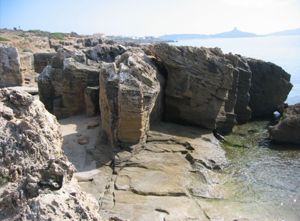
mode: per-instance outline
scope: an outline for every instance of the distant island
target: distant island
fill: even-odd
[[[159,38],[165,41],[176,41],[180,40],[197,39],[219,38],[234,38],[253,37],[272,36],[279,36],[296,35],[300,35],[300,28],[296,29],[287,30],[268,34],[266,35],[258,35],[254,33],[246,32],[242,31],[235,27],[235,28],[230,31],[214,34],[175,34],[165,35],[159,36]]]

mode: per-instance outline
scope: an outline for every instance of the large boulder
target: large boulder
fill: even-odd
[[[112,145],[119,144],[123,145],[140,143],[144,141],[146,137],[146,133],[149,128],[149,119],[157,97],[160,91],[160,84],[158,80],[159,73],[149,57],[139,48],[135,48],[127,51],[117,58],[115,63],[107,63],[102,65],[100,76],[100,103],[102,126],[107,136],[108,140]]]
[[[83,63],[84,59],[80,53],[72,52],[74,53],[61,51],[53,58],[52,65],[47,66],[40,75],[38,79],[38,83],[40,98],[48,110],[59,118],[66,117],[85,112],[86,105],[85,104],[85,91],[87,87],[91,86],[91,87],[99,85],[99,67],[94,65],[87,65]]]
[[[227,116],[231,117],[234,101],[225,108],[225,102],[228,101],[229,90],[233,90],[233,95],[236,90],[232,88],[233,84],[233,67],[229,63],[220,49],[213,49],[190,47],[178,47],[165,44],[159,44],[154,46],[150,49],[161,61],[165,67],[168,73],[165,94],[165,119],[171,121],[175,122],[192,124],[204,127],[210,129],[216,129],[217,117],[223,115],[223,121],[226,121]],[[229,110],[228,115],[226,115],[227,109]],[[230,96],[234,99],[235,96]]]
[[[293,105],[285,109],[282,117],[278,123],[274,126],[269,129],[271,139],[276,142],[289,143],[300,144],[300,103]]]
[[[0,49],[0,88],[2,87],[15,86],[21,86],[23,83],[23,78],[21,73],[20,64],[20,59],[18,51],[15,47],[11,47],[1,46]]]
[[[280,110],[284,103],[293,85],[290,82],[290,75],[286,72],[280,67],[272,63],[254,59],[249,58],[247,61],[250,67],[252,74],[251,86],[250,91],[250,101],[249,105],[252,111],[252,117],[263,117],[272,116],[273,112]]]
[[[59,125],[55,117],[46,111],[42,103],[24,91],[4,88],[6,89],[0,89],[0,220],[60,220],[66,219],[75,220],[100,220],[97,210],[97,203],[92,199],[80,190],[76,180],[72,179],[74,170],[73,166],[63,154],[61,147],[62,143],[62,137],[59,129]]]

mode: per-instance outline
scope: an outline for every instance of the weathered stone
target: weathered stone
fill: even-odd
[[[284,110],[283,116],[277,124],[269,129],[271,139],[276,142],[289,143],[300,144],[300,104],[296,104],[291,106],[290,106]]]
[[[24,80],[23,84],[26,85],[34,85],[36,81],[36,74],[34,70],[34,58],[32,53],[30,52],[23,52],[21,53],[20,54],[20,68],[22,76],[22,77]]]
[[[100,211],[103,216],[108,219],[112,217],[117,220],[162,220],[207,220],[203,211],[195,202],[196,197],[200,197],[213,198],[222,193],[216,191],[219,182],[217,178],[212,179],[210,178],[216,175],[212,168],[221,168],[227,164],[224,151],[221,148],[218,142],[208,130],[199,129],[195,128],[166,123],[154,124],[154,129],[148,132],[151,138],[143,146],[135,145],[130,153],[125,151],[118,153],[115,162],[115,175],[111,176],[112,182],[106,181],[106,189],[102,188],[103,196],[97,191],[97,197],[101,206]],[[106,172],[94,174],[93,179],[104,179]],[[89,186],[96,185],[91,182],[85,185],[88,192],[93,191]],[[188,156],[192,156],[193,160],[187,160]]]
[[[72,58],[77,62],[81,63],[85,63],[86,59],[85,55],[82,51],[78,50],[72,48],[72,49],[65,48],[61,48],[59,49],[58,49],[56,54],[52,59],[51,66],[54,68],[63,68],[64,66],[64,59],[67,58]]]
[[[85,102],[86,112],[87,116],[94,116],[100,113],[99,100],[99,88],[98,86],[96,87],[87,87],[85,90]]]
[[[51,64],[51,62],[53,58],[56,54],[57,53],[35,53],[34,56],[34,68],[35,72],[40,73],[41,73],[46,66]]]
[[[85,38],[83,41],[85,47],[92,47],[102,43],[102,39],[100,38]]]
[[[107,64],[103,64],[100,75],[100,103],[102,126],[106,132],[108,139],[111,144],[121,143],[122,144],[134,144],[145,140],[145,135],[149,128],[149,122],[150,114],[154,106],[158,94],[160,90],[160,85],[157,77],[159,73],[151,61],[141,49],[132,49],[119,56],[115,63]]]
[[[77,62],[72,58],[64,58],[62,68],[54,68],[48,65],[40,75],[38,79],[38,83],[40,94],[40,99],[45,105],[48,110],[53,113],[60,118],[65,117],[84,112],[86,110],[85,101],[85,91],[88,86],[99,86],[99,70],[97,66],[90,66]],[[54,65],[56,67],[59,62]]]
[[[236,71],[238,71],[238,77],[237,94],[236,103],[234,109],[234,111],[236,115],[236,119],[238,123],[245,123],[249,120],[251,119],[251,110],[249,106],[251,81],[252,73],[248,64],[245,58],[239,55],[235,55],[230,54],[226,55],[226,57],[231,63],[235,68]]]
[[[252,72],[252,76],[250,94],[250,102],[249,104],[252,111],[252,117],[261,117],[272,116],[273,112],[278,110],[282,106],[288,95],[293,85],[290,82],[290,75],[287,73],[280,67],[272,63],[254,59],[246,59],[249,65]]]
[[[151,50],[161,60],[168,72],[167,83],[165,94],[165,118],[168,120],[181,123],[187,123],[202,126],[211,129],[216,129],[216,119],[221,109],[228,97],[228,92],[232,87],[233,69],[226,59],[223,53],[218,49],[211,49],[191,47],[178,47],[165,44],[159,44],[153,46]]]
[[[97,203],[80,190],[76,180],[72,179],[73,173],[75,169],[63,154],[61,147],[62,141],[62,137],[59,130],[59,125],[55,117],[46,111],[43,104],[33,97],[24,91],[4,88],[6,89],[0,89],[0,192],[0,220],[44,220],[53,219],[96,220],[100,220]]]
[[[15,86],[21,86],[23,83],[23,78],[22,76],[20,67],[21,67],[19,54],[17,49],[13,47],[0,47],[0,88],[2,87]]]
[[[87,58],[92,60],[97,61],[114,62],[116,57],[122,54],[126,51],[126,48],[120,45],[117,45],[99,44],[91,48],[86,49],[85,52]]]

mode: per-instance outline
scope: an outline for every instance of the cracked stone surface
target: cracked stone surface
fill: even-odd
[[[209,220],[205,212],[196,198],[215,199],[222,198],[224,194],[220,191],[219,171],[227,164],[225,153],[212,133],[206,130],[189,127],[168,123],[160,123],[152,128],[148,134],[148,139],[145,144],[132,146],[130,150],[121,150],[115,154],[114,162],[110,165],[104,165],[91,171],[85,171],[75,174],[82,189],[91,194],[98,200],[100,207],[100,213],[105,219],[138,221],[143,220],[147,221],[164,220],[197,220],[202,221]]]

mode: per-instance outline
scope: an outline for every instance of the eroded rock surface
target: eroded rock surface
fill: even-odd
[[[113,63],[102,64],[100,74],[100,103],[102,126],[106,132],[109,142],[114,145],[119,143],[124,145],[131,144],[135,144],[144,141],[146,133],[149,128],[150,115],[160,91],[160,84],[158,80],[159,72],[148,56],[139,48],[129,50],[123,54]]]
[[[70,54],[71,52],[61,50],[53,59],[52,64],[47,66],[40,75],[38,79],[38,83],[41,101],[44,103],[48,111],[49,111],[59,118],[66,117],[81,113],[86,110],[85,101],[85,91],[88,86],[99,86],[99,69],[97,65],[87,65],[78,61],[84,61],[84,58],[82,54],[74,52]]]
[[[198,220],[200,221],[209,220],[202,208],[197,202],[197,198],[214,199],[218,199],[223,197],[223,193],[220,189],[220,169],[227,165],[225,154],[218,142],[210,131],[167,123],[161,123],[154,126],[148,133],[148,137],[145,144],[132,146],[127,151],[123,150],[116,152],[115,158],[111,167],[103,165],[93,173],[84,172],[77,174],[81,187],[88,192],[92,193],[99,200],[100,208],[100,212],[104,218],[119,220],[129,220],[133,221],[144,220],[154,221],[159,220]]]
[[[81,191],[76,181],[72,179],[75,169],[63,154],[61,147],[62,142],[62,138],[56,118],[45,110],[44,105],[39,101],[24,91],[9,89],[0,89],[0,199],[0,220],[46,220],[51,219],[55,220],[59,219],[82,220],[101,220],[97,212],[97,203],[91,198]]]
[[[278,123],[274,126],[269,129],[271,139],[277,142],[288,143],[300,144],[300,104],[297,104],[290,106],[285,109],[282,117]]]
[[[22,78],[20,66],[21,66],[20,61],[19,53],[15,47],[11,47],[1,46],[0,49],[0,88],[2,87],[15,86],[19,86],[23,84],[23,78]]]
[[[221,109],[228,97],[228,91],[232,88],[233,74],[233,67],[229,64],[221,50],[213,49],[190,47],[181,47],[171,46],[167,44],[159,44],[152,47],[153,53],[161,60],[168,72],[167,84],[165,94],[165,115],[167,119],[171,121],[189,123],[211,129],[216,129],[216,119]]]

